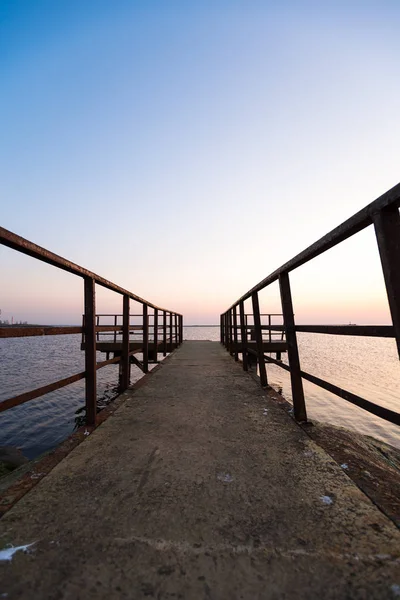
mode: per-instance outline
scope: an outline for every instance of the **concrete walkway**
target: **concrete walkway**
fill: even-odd
[[[400,596],[400,532],[355,486],[337,464],[333,462],[259,386],[216,342],[185,342],[138,390],[125,392],[126,402],[0,520],[1,546],[33,544],[27,553],[17,552],[10,562],[0,562],[0,597],[36,599],[110,599],[114,598],[203,599],[391,599]]]

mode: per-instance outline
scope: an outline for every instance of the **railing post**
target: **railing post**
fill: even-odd
[[[174,313],[174,327],[175,347],[179,346],[178,345],[178,332],[177,319],[177,315],[178,314]]]
[[[226,351],[228,348],[229,333],[228,330],[228,312],[224,313],[224,330],[225,334],[224,339],[224,344]]]
[[[148,357],[149,335],[148,309],[148,307],[146,304],[143,304],[143,372],[146,373],[148,372]]]
[[[119,389],[121,393],[129,387],[130,379],[130,361],[129,354],[130,350],[129,335],[129,323],[130,299],[128,295],[123,295],[123,314],[122,347],[120,366],[120,374]]]
[[[179,344],[182,344],[183,340],[183,315],[180,315],[179,320]]]
[[[242,300],[239,304],[240,318],[241,340],[242,352],[243,370],[248,371],[247,345],[247,331],[245,323],[244,307],[244,303]]]
[[[155,308],[154,311],[154,359],[155,363],[158,363],[158,309]]]
[[[118,326],[117,325],[118,315],[116,315],[118,314],[114,315],[114,327]],[[117,332],[118,331],[114,330],[114,343],[116,343],[117,339]]]
[[[171,311],[169,314],[169,341],[170,339],[169,351],[172,352],[173,350],[173,316]]]
[[[307,417],[303,387],[297,341],[292,300],[289,277],[288,273],[282,273],[279,277],[279,282],[282,308],[284,325],[288,350],[288,359],[289,363],[293,403],[294,412],[294,416],[297,421],[307,421]]]
[[[267,387],[268,385],[267,373],[266,368],[264,356],[263,343],[261,324],[260,312],[259,305],[258,293],[254,292],[252,295],[253,317],[254,319],[255,335],[257,348],[258,364],[260,373],[260,380],[262,387]]]
[[[85,318],[85,396],[86,408],[86,423],[88,426],[95,425],[96,421],[97,406],[96,399],[97,395],[96,382],[96,345],[95,324],[96,320],[95,309],[95,280],[89,277],[85,277],[84,282],[84,296]]]
[[[233,355],[232,346],[233,348],[233,344],[232,325],[233,321],[232,316],[232,311],[230,308],[228,312],[229,332],[229,343],[228,350],[231,356]]]
[[[224,339],[223,322],[223,315],[220,315],[220,343],[222,344],[224,343]]]
[[[163,356],[165,357],[167,354],[167,315],[166,311],[163,311]]]
[[[237,307],[236,304],[233,310],[233,323],[234,331],[233,329],[234,347],[234,355],[235,361],[239,361],[238,354],[238,346],[237,325]]]
[[[399,209],[395,206],[390,206],[373,215],[373,219],[383,272],[390,311],[396,339],[398,354],[400,359],[400,220]]]

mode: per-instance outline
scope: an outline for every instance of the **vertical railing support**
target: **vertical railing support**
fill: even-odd
[[[85,392],[86,414],[86,424],[89,426],[95,425],[96,421],[97,406],[96,399],[97,394],[96,385],[96,337],[95,324],[96,320],[95,307],[95,280],[87,276],[84,280],[85,334]]]
[[[174,327],[175,347],[179,346],[178,345],[178,319],[177,314],[174,314]]]
[[[232,316],[232,312],[231,308],[228,312],[229,332],[229,341],[228,350],[231,356],[233,355],[233,339],[232,330],[233,320]]]
[[[170,342],[169,347],[169,351],[172,352],[173,350],[173,314],[171,311],[169,314],[169,338]]]
[[[289,363],[293,403],[294,412],[294,416],[297,421],[307,421],[307,417],[303,387],[300,367],[300,363],[295,326],[293,307],[289,277],[288,273],[282,273],[279,277],[279,281],[282,309],[285,332],[288,349],[288,359]]]
[[[129,353],[130,349],[129,336],[129,322],[130,300],[129,295],[123,295],[123,319],[122,328],[123,326],[122,335],[122,351],[120,365],[120,374],[119,389],[121,393],[129,387],[130,379],[130,362]]]
[[[163,311],[163,356],[165,357],[167,353],[167,315],[166,311]]]
[[[254,292],[252,296],[253,316],[254,320],[255,336],[257,349],[258,363],[260,374],[260,382],[263,387],[267,387],[268,383],[266,367],[264,357],[263,343],[260,312],[259,305],[258,293]]]
[[[154,309],[154,359],[155,363],[158,363],[158,309]]]
[[[240,318],[241,341],[242,353],[243,370],[248,371],[247,343],[247,331],[245,322],[244,303],[242,300],[239,304]]]
[[[390,311],[396,339],[398,354],[400,359],[400,220],[399,209],[395,206],[390,206],[373,215],[373,219],[383,272]]]
[[[143,304],[143,372],[146,373],[148,372],[148,360],[149,338],[149,329],[148,310],[148,306],[145,304]]]
[[[234,349],[234,355],[235,361],[239,361],[238,354],[238,338],[237,333],[238,329],[237,322],[237,307],[236,305],[233,309],[233,329]]]
[[[227,312],[225,313],[224,314],[224,331],[225,333],[224,344],[226,351],[228,348],[229,333],[228,330],[228,316]]]
[[[223,344],[224,344],[224,322],[223,315],[220,315],[220,343]]]
[[[180,315],[179,320],[179,344],[182,344],[183,340],[183,315]]]

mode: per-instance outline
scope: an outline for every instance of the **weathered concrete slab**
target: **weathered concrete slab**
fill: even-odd
[[[185,342],[138,391],[125,393],[127,401],[28,494],[0,522],[2,546],[35,543],[30,553],[17,552],[11,562],[0,563],[0,593],[9,598],[50,599],[125,598],[246,599],[395,598],[400,591],[400,532],[361,492],[347,476],[241,368],[217,342]]]

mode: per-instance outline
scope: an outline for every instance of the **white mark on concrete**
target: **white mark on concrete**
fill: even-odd
[[[90,435],[90,432],[86,429],[85,428],[84,435],[86,436]]]
[[[331,497],[327,495],[322,495],[324,496],[320,496],[321,501],[325,504],[329,505],[333,504],[333,501]]]
[[[233,481],[233,476],[228,473],[221,473],[217,474],[217,479],[220,481],[229,483]]]
[[[31,475],[31,479],[37,479],[44,476],[46,474],[44,473],[34,473]]]
[[[266,416],[268,414],[268,410],[265,406],[263,409],[263,415]]]
[[[29,547],[35,544],[37,542],[33,542],[33,543],[25,545],[14,547],[12,546],[8,548],[6,548],[0,551],[0,561],[11,561],[15,553],[19,551],[22,551],[26,553]]]
[[[391,585],[391,590],[394,596],[399,597],[400,597],[400,585],[398,584],[395,584]]]
[[[347,463],[343,463],[340,465],[342,469],[347,470],[349,468]]]
[[[308,457],[312,457],[316,454],[311,450],[307,450],[305,451],[304,452],[304,456]]]

